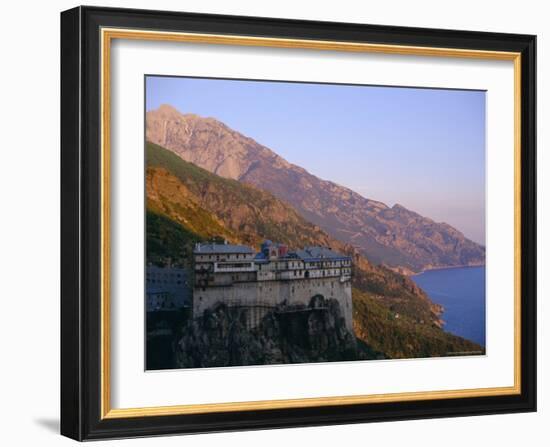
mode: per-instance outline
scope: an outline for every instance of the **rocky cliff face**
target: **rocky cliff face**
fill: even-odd
[[[268,191],[294,207],[304,218],[320,227],[338,240],[354,245],[373,262],[412,271],[419,271],[425,268],[484,264],[485,259],[485,248],[467,239],[461,232],[444,223],[438,223],[398,205],[390,207],[380,202],[365,198],[349,189],[314,176],[301,167],[291,164],[269,149],[212,118],[204,118],[191,114],[182,114],[172,107],[166,105],[147,113],[146,124],[146,136],[148,140],[169,149],[184,159],[220,176],[250,184]]]
[[[347,331],[340,309],[339,303],[335,300],[326,300],[322,297],[313,297],[309,306],[280,306],[267,313],[260,322],[258,326],[251,329],[247,328],[247,309],[243,308],[229,307],[221,303],[214,309],[205,311],[203,315],[196,318],[185,328],[175,345],[175,357],[176,367],[185,368],[233,366],[343,361],[379,358],[384,358],[382,354],[375,352],[362,343],[358,344],[353,334]]]

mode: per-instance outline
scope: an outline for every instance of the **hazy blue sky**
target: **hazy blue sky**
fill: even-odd
[[[384,202],[390,206],[397,203],[435,220],[450,223],[476,242],[485,243],[485,92],[471,91],[293,83],[157,77],[147,77],[146,108],[151,110],[164,103],[172,105],[182,112],[214,117],[271,149],[289,161],[303,167],[315,175],[348,187],[366,197]]]

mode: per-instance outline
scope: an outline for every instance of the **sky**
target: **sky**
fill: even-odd
[[[235,130],[254,139],[292,163],[299,165],[318,177],[343,185],[370,199],[381,201],[390,206],[398,203],[436,221],[450,224],[478,243],[485,244],[485,91],[457,90],[374,86],[362,86],[262,81],[227,80],[147,76],[146,81],[146,110],[152,110],[163,104],[170,104],[181,112],[216,118]]]

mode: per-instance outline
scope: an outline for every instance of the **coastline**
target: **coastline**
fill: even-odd
[[[483,267],[487,264],[484,263],[476,264],[470,264],[450,266],[438,266],[427,268],[417,272],[410,269],[406,267],[401,267],[397,266],[397,267],[387,265],[382,263],[381,266],[385,267],[394,272],[403,275],[407,277],[411,277],[419,275],[430,271],[439,270],[455,269],[462,268],[466,268]]]
[[[472,265],[432,268],[411,276],[412,281],[423,290],[431,301],[442,308],[442,312],[438,315],[442,330],[474,342],[485,347],[485,335],[480,333],[471,323],[464,324],[465,321],[475,321],[478,315],[483,315],[482,321],[478,325],[486,330],[485,321],[485,296],[484,289],[480,293],[470,287],[478,282],[463,280],[466,278],[475,278],[480,275],[485,277],[484,269],[480,269],[480,273],[467,271],[483,267],[487,264]],[[462,268],[463,272],[455,274],[449,273],[442,276],[437,274],[424,276],[421,274],[433,271],[440,272],[457,270]],[[456,281],[457,275],[462,280]],[[455,303],[460,303],[459,307]]]
[[[473,268],[484,267],[487,265],[484,263],[482,264],[471,264],[455,266],[436,267],[425,269],[417,273],[413,273],[406,276],[417,276],[431,271],[448,270],[456,269]]]

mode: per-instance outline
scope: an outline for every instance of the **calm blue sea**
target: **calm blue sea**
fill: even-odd
[[[431,300],[444,306],[445,310],[442,316],[446,323],[443,329],[447,331],[478,343],[485,346],[485,267],[469,267],[465,268],[459,268],[432,270],[411,277],[429,296]]]

